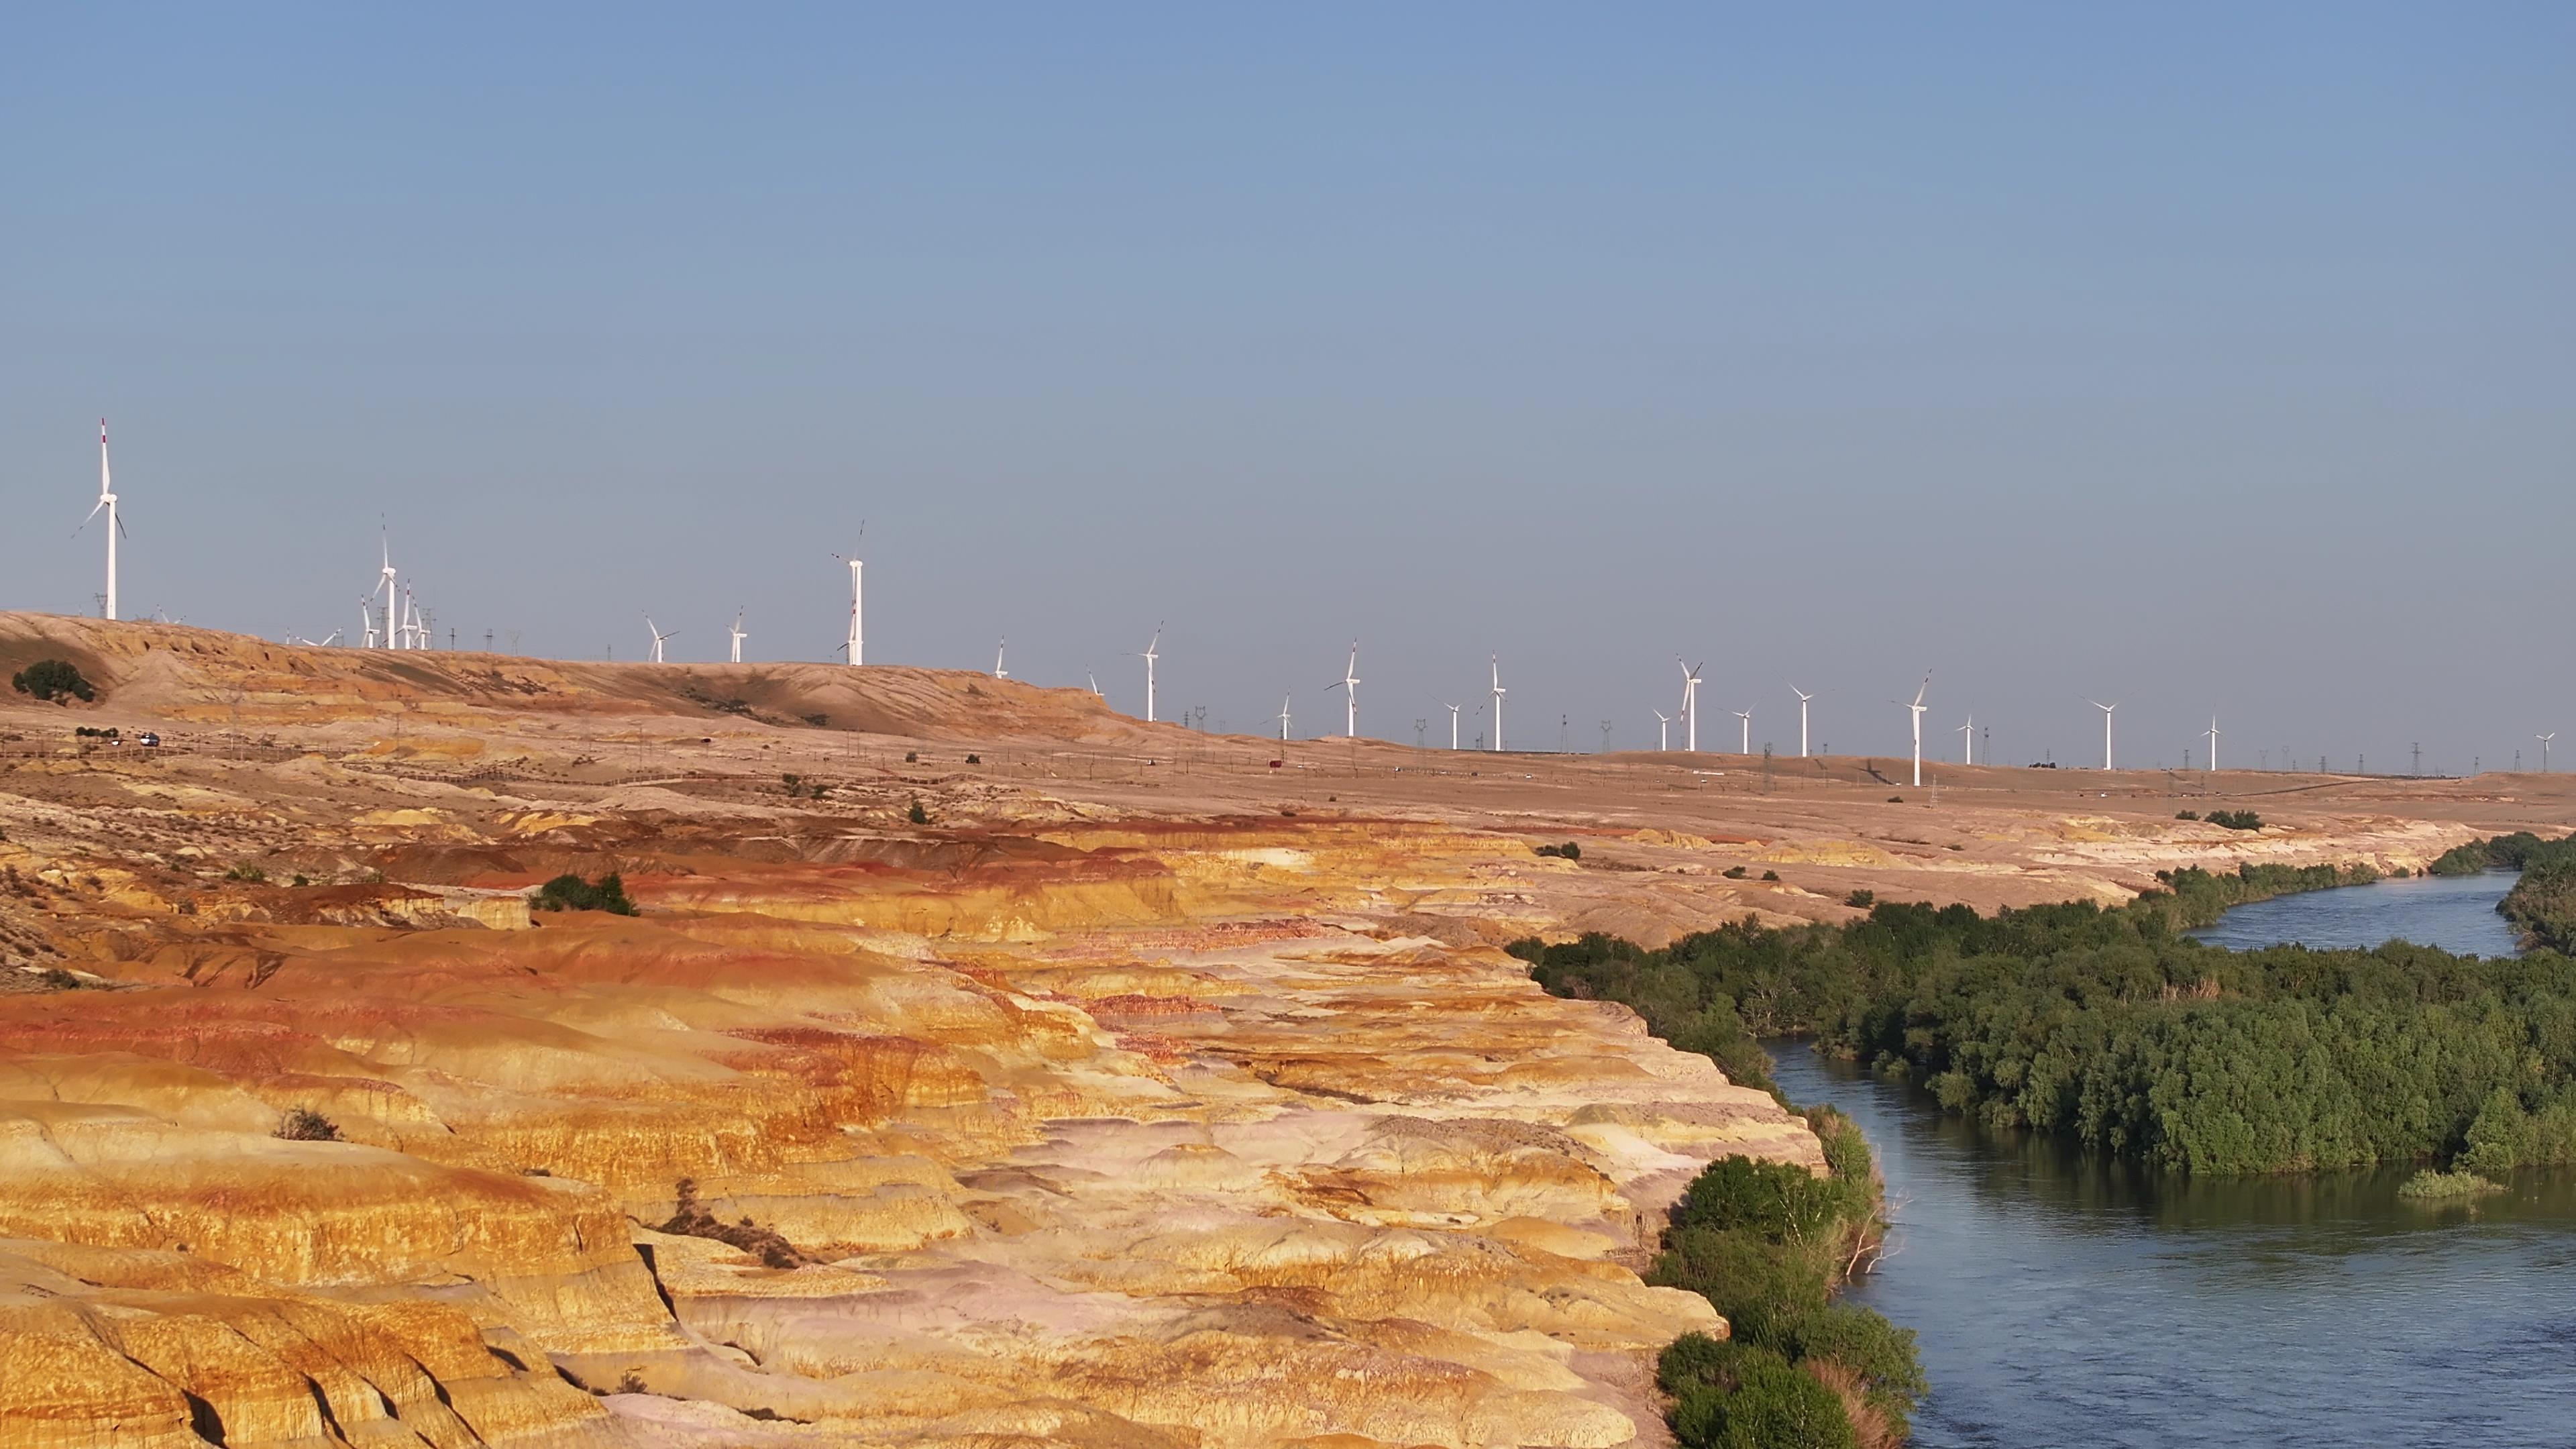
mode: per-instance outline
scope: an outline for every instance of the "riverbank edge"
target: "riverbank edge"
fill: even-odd
[[[1805,1168],[1733,1154],[1708,1163],[1670,1209],[1645,1277],[1649,1283],[1697,1292],[1729,1320],[1727,1341],[1685,1333],[1658,1354],[1656,1384],[1667,1397],[1666,1422],[1684,1449],[1728,1443],[1793,1443],[1890,1449],[1908,1442],[1910,1413],[1928,1391],[1916,1354],[1914,1333],[1875,1312],[1838,1301],[1853,1277],[1873,1269],[1888,1236],[1885,1184],[1872,1146],[1856,1122],[1830,1103],[1803,1107],[1789,1099],[1766,1070],[1741,1078],[1711,1051],[1657,1036],[1671,1047],[1707,1057],[1739,1085],[1757,1085],[1808,1125],[1824,1148],[1828,1175],[1819,1181]],[[1763,1300],[1801,1271],[1814,1274],[1818,1289],[1811,1304],[1748,1300]],[[1820,1322],[1780,1324],[1783,1307],[1811,1312]],[[1690,1232],[1734,1235],[1702,1244],[1679,1239]],[[1530,937],[1507,948],[1519,957],[1540,943]],[[1844,1432],[1817,1420],[1829,1408]],[[1830,1185],[1821,1193],[1806,1191],[1801,1179]]]

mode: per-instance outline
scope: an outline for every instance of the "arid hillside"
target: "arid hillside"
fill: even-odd
[[[1603,928],[1651,940],[1736,918],[1842,920],[1851,891],[1993,904],[2126,894],[2174,864],[2367,859],[2410,866],[2469,836],[2576,821],[2576,793],[2537,775],[2440,782],[1945,769],[1938,792],[1890,789],[1884,760],[1756,761],[1723,755],[1475,756],[1381,744],[1213,737],[1115,716],[1088,694],[909,668],[655,666],[290,648],[198,629],[0,614],[0,674],[59,657],[99,685],[91,703],[0,702],[0,1446],[503,1444],[1037,1446],[1603,1446],[1665,1443],[1647,1366],[1676,1333],[1720,1326],[1702,1299],[1639,1280],[1661,1211],[1702,1163],[1727,1151],[1818,1163],[1805,1123],[1647,1035],[1625,1008],[1547,998],[1499,947],[1517,936]],[[635,912],[537,909],[536,887],[560,875],[618,876]],[[2177,801],[2260,809],[2257,832],[2176,820]]]

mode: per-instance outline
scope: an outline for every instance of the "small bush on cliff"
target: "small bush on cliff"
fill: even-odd
[[[624,892],[619,874],[612,871],[593,884],[569,872],[545,883],[530,900],[531,908],[539,911],[594,910],[629,916],[636,915],[636,908]]]
[[[1578,843],[1569,841],[1561,844],[1543,844],[1534,848],[1534,854],[1541,857],[1560,858],[1579,861],[1581,857],[1581,850]]]
[[[343,1139],[335,1123],[318,1111],[308,1106],[298,1106],[287,1110],[273,1135],[281,1139],[303,1141],[339,1141]]]
[[[926,825],[930,822],[928,814],[919,800],[916,798],[911,801],[907,817],[910,823],[917,825]]]
[[[2206,821],[2232,830],[2247,831],[2259,830],[2263,823],[2259,814],[2251,810],[2213,810],[2204,817]]]
[[[73,664],[59,659],[48,659],[37,662],[14,674],[11,683],[16,692],[30,695],[40,701],[51,702],[64,697],[76,698],[87,703],[95,698],[95,688]]]
[[[1848,894],[1845,901],[1846,905],[1854,908],[1869,909],[1875,905],[1874,891],[1866,889],[1855,889]]]
[[[675,1214],[657,1230],[665,1233],[700,1237],[724,1243],[756,1256],[768,1267],[788,1270],[814,1262],[776,1231],[756,1225],[747,1215],[734,1224],[721,1223],[698,1199],[695,1179],[683,1178],[676,1183]]]

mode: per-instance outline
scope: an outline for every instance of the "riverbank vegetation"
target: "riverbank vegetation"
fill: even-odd
[[[2491,869],[2516,869],[2522,876],[2496,907],[2521,931],[2525,945],[2576,955],[2576,835],[2552,841],[2525,831],[2457,847],[2436,859],[2427,870],[2434,875],[2459,876]]]
[[[1658,1382],[1674,1399],[1669,1422],[1685,1449],[1742,1445],[1877,1449],[1904,1442],[1909,1411],[1926,1389],[1912,1333],[1867,1310],[1833,1301],[1846,1279],[1877,1253],[1884,1234],[1882,1189],[1861,1131],[1841,1112],[1822,1106],[1806,1114],[1825,1149],[1829,1175],[1819,1178],[1803,1167],[1736,1156],[1711,1163],[1676,1205],[1648,1281],[1698,1291],[1729,1320],[1730,1338],[1684,1335],[1659,1360]]]
[[[2486,1195],[2504,1190],[2501,1185],[2468,1171],[2442,1171],[2428,1169],[2415,1172],[2397,1191],[2401,1198],[2421,1200],[2449,1200]]]
[[[1709,1164],[1672,1210],[1648,1282],[1697,1291],[1727,1318],[1731,1336],[1722,1340],[1689,1333],[1667,1349],[1659,1362],[1658,1381],[1673,1400],[1670,1423],[1684,1449],[1735,1446],[1792,1449],[1889,1449],[1906,1441],[1910,1410],[1928,1387],[1916,1357],[1914,1334],[1867,1310],[1834,1301],[1847,1280],[1876,1259],[1885,1235],[1883,1185],[1859,1126],[1833,1107],[1819,1106],[1803,1114],[1823,1149],[1828,1174],[1820,1178],[1801,1166],[1733,1156]],[[1702,1014],[1681,1037],[1657,1027],[1677,1048],[1707,1053],[1736,1081],[1780,1094],[1769,1077],[1770,1060],[1737,1019]],[[1595,936],[1584,939],[1604,955],[1641,963],[1651,954],[1631,943]],[[1528,939],[1510,949],[1532,960],[1558,949]]]
[[[2368,870],[2248,866],[2228,875],[2188,869],[2161,875],[2163,887],[2117,908],[2078,903],[1978,914],[1962,906],[1884,903],[1851,924],[1773,929],[1742,922],[1652,951],[1604,937],[1514,947],[1553,994],[1623,1001],[1675,1046],[1706,1052],[1737,1079],[1767,1083],[1758,1037],[1808,1036],[1822,1051],[1916,1081],[1950,1110],[1995,1128],[2034,1130],[2117,1157],[2203,1174],[2269,1172],[2426,1161],[2491,1175],[2520,1165],[2576,1161],[2576,962],[2549,950],[2518,959],[2478,959],[2396,942],[2370,951],[2221,950],[2182,934],[2246,900],[2374,878]]]

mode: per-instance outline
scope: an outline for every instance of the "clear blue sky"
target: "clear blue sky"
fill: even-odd
[[[1292,689],[1301,733],[1340,723],[1330,682],[1359,634],[1364,730],[1405,741],[1504,655],[1514,744],[1651,744],[1682,653],[1708,661],[1703,743],[1750,703],[1760,740],[1795,748],[1793,683],[1820,690],[1816,732],[1839,751],[1903,749],[1903,697],[1928,667],[1939,755],[1972,708],[2006,759],[2091,760],[2099,730],[2081,695],[2120,699],[2124,761],[2173,763],[2214,709],[2230,756],[2493,765],[2576,716],[2568,659],[2576,438],[2576,7],[2332,6],[1440,7],[36,7],[16,14],[0,64],[1,607],[83,611],[100,583],[96,534],[66,541],[94,492],[94,419],[111,417],[129,526],[125,608],[276,636],[349,626],[385,522],[444,628],[518,630],[531,653],[638,656],[650,610],[683,658],[716,658],[739,605],[757,658],[828,658],[841,634],[845,574],[831,558],[867,520],[872,659],[984,669],[1007,634],[1014,675],[1141,700],[1135,649],[1166,619],[1163,701],[1256,730]]]

